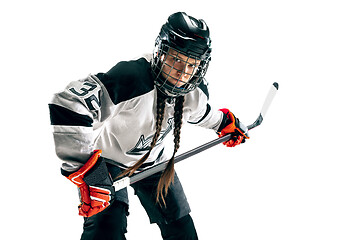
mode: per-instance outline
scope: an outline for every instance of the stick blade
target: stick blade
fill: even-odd
[[[279,84],[276,82],[274,82],[271,87],[266,98],[262,108],[261,110],[261,114],[263,118],[264,118],[271,104],[271,103],[275,96],[279,87]]]
[[[247,126],[249,130],[254,128],[258,126],[262,123],[263,119],[267,112],[271,104],[271,103],[275,96],[279,87],[279,84],[276,82],[274,82],[271,87],[263,104],[260,114],[253,124]]]

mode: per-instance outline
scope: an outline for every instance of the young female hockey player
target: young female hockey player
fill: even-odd
[[[208,91],[203,79],[209,64],[211,52],[209,30],[205,22],[192,17],[184,13],[179,12],[171,15],[163,26],[156,40],[155,49],[152,56],[147,55],[136,60],[120,62],[107,72],[89,76],[82,80],[71,82],[64,91],[55,94],[49,106],[57,156],[63,161],[61,169],[62,174],[79,187],[81,202],[78,213],[85,217],[82,239],[125,239],[128,210],[128,197],[126,188],[115,193],[112,183],[114,178],[132,174],[169,159],[167,167],[164,171],[131,185],[134,189],[149,217],[151,223],[155,223],[159,226],[163,239],[197,239],[197,234],[190,214],[190,208],[179,180],[174,170],[174,157],[179,147],[181,126],[184,121],[196,125],[215,130],[221,136],[232,132],[233,138],[224,144],[231,147],[241,143],[248,137],[246,128],[228,109],[214,110],[208,105]],[[173,128],[174,148],[171,158],[164,155],[164,139]]]

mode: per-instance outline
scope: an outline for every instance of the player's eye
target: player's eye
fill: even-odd
[[[177,57],[173,57],[173,60],[178,63],[181,63],[183,61]]]

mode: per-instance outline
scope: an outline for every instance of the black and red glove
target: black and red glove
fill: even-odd
[[[224,116],[223,122],[219,128],[217,134],[218,132],[219,137],[221,137],[227,134],[232,134],[232,136],[230,140],[224,142],[223,144],[227,146],[228,147],[235,147],[235,146],[245,142],[245,139],[249,139],[248,130],[246,126],[239,121],[230,110],[225,108],[223,109],[218,109],[223,112]]]
[[[109,206],[112,201],[114,197],[115,191],[113,185],[112,187],[113,182],[110,176],[106,165],[104,160],[100,156],[102,150],[96,150],[84,166],[83,166],[77,171],[71,174],[67,174],[63,171],[62,173],[73,183],[78,186],[80,193],[80,198],[81,204],[78,206],[79,210],[79,215],[86,217],[90,217],[102,211]]]

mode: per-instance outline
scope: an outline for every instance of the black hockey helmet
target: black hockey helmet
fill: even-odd
[[[211,51],[211,41],[209,33],[209,29],[204,20],[194,18],[183,12],[178,12],[169,16],[168,20],[162,27],[156,41],[151,66],[157,88],[163,93],[169,96],[174,97],[181,96],[193,90],[200,84],[203,79],[209,64]],[[168,56],[170,48],[175,50],[175,51],[192,59],[195,59],[198,65],[191,77],[190,81],[180,87],[174,85],[168,81],[169,76],[163,73],[164,62],[162,56]],[[173,68],[175,66],[169,66]]]

